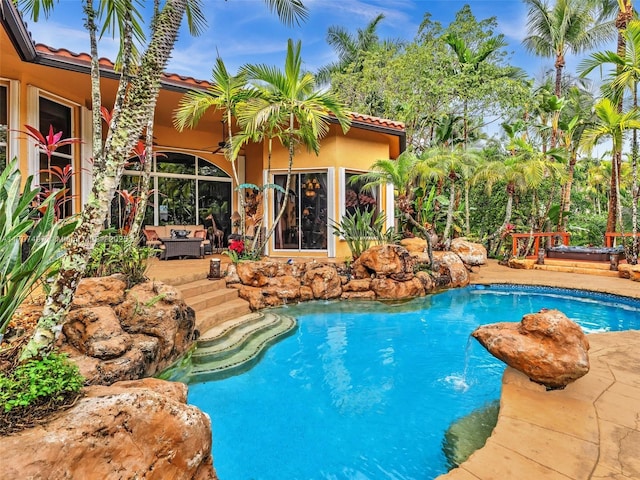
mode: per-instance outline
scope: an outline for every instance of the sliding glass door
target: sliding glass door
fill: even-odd
[[[275,191],[275,199],[272,215],[275,220],[284,202],[285,206],[283,215],[277,224],[274,234],[274,245],[276,250],[327,250],[327,234],[327,172],[322,172],[293,173],[289,190],[286,195],[281,191]],[[274,183],[285,189],[287,177],[285,173],[280,175],[274,175]]]

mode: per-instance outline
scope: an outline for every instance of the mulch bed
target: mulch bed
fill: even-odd
[[[82,392],[69,392],[59,401],[49,398],[33,404],[28,407],[17,407],[8,412],[0,409],[0,436],[6,436],[50,421],[53,414],[66,410],[74,406],[79,398],[83,396]]]
[[[63,394],[60,400],[50,398],[44,398],[27,407],[16,407],[8,412],[4,412],[4,405],[0,405],[0,436],[5,436],[48,422],[53,414],[71,408],[83,394],[82,392],[70,392]],[[19,332],[19,334],[13,337],[11,343],[4,342],[0,347],[0,372],[5,373],[11,372],[18,366],[20,353],[28,341],[37,321],[37,317],[22,317],[15,316],[7,331]]]

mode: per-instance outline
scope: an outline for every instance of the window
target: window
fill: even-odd
[[[231,233],[231,214],[232,182],[230,176],[217,166],[189,152],[155,152],[155,159],[151,173],[150,187],[151,191],[145,215],[145,225],[182,225],[203,224],[205,219],[209,214],[213,215],[217,226],[225,232],[224,239]],[[132,217],[130,203],[138,196],[142,166],[136,157],[129,159],[119,188],[120,194],[114,198],[111,211],[111,226],[120,229],[126,229]]]
[[[380,197],[380,190],[378,186],[371,189],[364,189],[365,181],[357,178],[359,173],[344,171],[344,210],[343,214],[353,215],[356,211],[365,212],[373,211],[377,215],[380,211],[379,199]]]
[[[55,203],[58,217],[63,218],[73,214],[73,179],[71,173],[73,166],[73,144],[68,144],[61,147],[52,152],[50,157],[41,152],[39,157],[40,186],[45,195],[56,194],[58,198]],[[39,97],[39,130],[46,138],[52,126],[54,132],[62,132],[62,138],[68,138],[73,137],[72,122],[72,108],[44,97]]]
[[[8,151],[8,89],[5,85],[0,85],[0,173],[5,169],[7,161]]]

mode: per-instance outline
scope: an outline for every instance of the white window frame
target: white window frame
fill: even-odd
[[[16,80],[8,79],[0,77],[0,85],[1,85],[7,88],[7,101],[8,105],[7,118],[8,123],[7,128],[7,138],[6,142],[7,154],[7,162],[14,158],[20,158],[20,147],[18,127],[19,125],[19,102],[20,82]]]
[[[39,100],[41,97],[69,108],[71,115],[71,132],[64,132],[64,138],[79,138],[81,137],[76,130],[76,111],[81,105],[31,85],[29,85],[27,90],[28,102],[29,107],[27,116],[28,124],[40,130],[40,117]],[[31,139],[28,143],[29,175],[33,175],[34,181],[34,186],[40,186],[40,180],[39,176],[40,166],[40,152]],[[72,190],[72,195],[78,195],[80,188],[78,184],[76,166],[81,164],[76,161],[77,151],[75,145],[71,145],[71,154],[65,154],[56,152],[52,155],[62,158],[68,159],[72,165],[73,173],[71,180]],[[73,199],[72,205],[76,203]],[[73,210],[75,214],[75,207]]]

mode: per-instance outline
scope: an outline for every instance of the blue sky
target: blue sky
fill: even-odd
[[[333,50],[325,43],[328,26],[339,25],[354,33],[381,12],[386,16],[377,29],[381,38],[413,39],[426,11],[430,12],[433,18],[446,26],[453,20],[456,12],[467,3],[478,20],[494,16],[498,19],[498,33],[503,33],[509,44],[508,51],[512,52],[511,63],[523,68],[536,78],[540,78],[544,70],[553,67],[552,60],[536,58],[522,49],[521,41],[526,34],[526,7],[519,0],[439,0],[304,0],[309,10],[309,18],[300,26],[288,27],[281,24],[275,15],[271,14],[263,0],[203,0],[209,28],[198,38],[191,37],[187,31],[183,31],[175,48],[167,71],[201,79],[210,79],[211,67],[218,52],[232,72],[245,63],[265,63],[278,66],[283,66],[287,39],[302,40],[302,53],[306,68],[312,71],[335,60]],[[34,23],[28,20],[28,27],[35,41],[57,48],[66,48],[76,53],[89,51],[87,33],[83,28],[81,4],[79,0],[60,0],[51,18]],[[101,43],[100,55],[111,59],[115,58],[116,43],[110,38]],[[577,60],[568,57],[567,71],[574,71]]]

